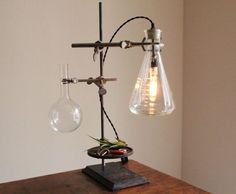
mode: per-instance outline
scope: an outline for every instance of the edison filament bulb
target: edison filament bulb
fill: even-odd
[[[160,45],[151,45],[146,48],[144,59],[137,79],[130,101],[129,106],[131,112],[135,114],[148,115],[163,115],[172,113],[175,108],[174,102],[173,100],[171,91],[167,80],[165,72],[160,53]],[[150,32],[146,32],[146,36],[147,40],[145,41],[154,41],[147,39],[150,37],[160,39],[160,31],[156,29]]]

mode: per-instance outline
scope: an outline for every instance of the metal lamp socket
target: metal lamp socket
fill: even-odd
[[[154,40],[156,42],[160,43],[161,39],[161,31],[160,29],[152,28],[144,31],[145,35],[145,38],[148,39]]]

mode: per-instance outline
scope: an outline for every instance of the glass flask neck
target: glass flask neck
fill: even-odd
[[[157,53],[161,51],[161,46],[159,45],[146,45],[144,48],[146,52],[152,52]],[[144,42],[149,42],[150,43],[154,41],[150,39],[149,39]]]
[[[66,84],[61,83],[60,88],[60,98],[69,99],[70,99],[69,90],[69,86],[70,85]]]
[[[68,70],[68,64],[63,64],[61,65],[60,66],[60,84],[61,82],[60,86],[60,97],[66,99],[70,99],[69,90],[69,85],[68,83],[64,84],[66,83],[62,83],[62,80],[65,79],[69,79]]]

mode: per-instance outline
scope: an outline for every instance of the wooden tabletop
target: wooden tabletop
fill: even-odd
[[[114,192],[111,192],[92,179],[81,172],[81,170],[77,170],[55,174],[23,180],[0,184],[0,194],[106,194],[110,193],[119,194],[208,194],[210,193],[198,188],[193,186],[187,183],[175,178],[155,170],[151,168],[137,162],[133,160],[129,160],[129,162],[123,166],[149,179],[150,183],[145,185],[134,187],[129,188]]]

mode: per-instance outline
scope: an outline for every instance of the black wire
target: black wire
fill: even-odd
[[[154,25],[153,21],[149,18],[145,16],[138,16],[131,18],[126,21],[121,25],[119,27],[112,36],[109,42],[110,44],[114,38],[121,28],[128,23],[133,20],[138,19],[144,19],[148,20],[151,24],[151,28],[154,28],[155,25]],[[106,47],[105,53],[103,59],[103,66],[106,58],[106,57],[109,47],[110,46]]]
[[[106,111],[105,110],[104,106],[102,105],[101,107],[106,117],[113,129],[115,133],[117,141],[118,139],[119,141],[119,137],[114,125],[113,124]],[[101,100],[101,95],[100,97],[100,102]]]
[[[131,18],[126,21],[121,25],[119,27],[112,36],[109,42],[110,44],[114,38],[121,28],[128,23],[133,20],[138,19],[144,19],[148,20],[151,24],[151,28],[154,28],[154,24],[153,22],[150,18],[143,16],[138,16]],[[112,127],[117,139],[119,140],[119,137],[114,125],[113,124],[111,120],[105,110],[104,106],[101,106],[104,113],[111,126]],[[109,47],[107,47],[105,51],[105,53],[103,59],[103,66],[106,58],[106,57]],[[101,95],[100,97],[100,102],[101,100]]]

